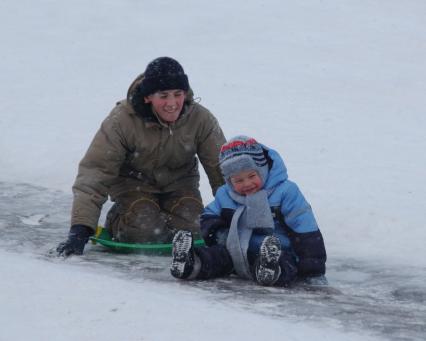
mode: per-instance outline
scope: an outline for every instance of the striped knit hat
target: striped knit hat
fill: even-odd
[[[269,170],[268,163],[261,145],[253,138],[242,136],[237,136],[231,139],[221,147],[219,158],[220,167],[226,182],[231,186],[230,177],[242,171],[253,170],[257,171],[262,180],[263,184],[265,184],[268,176]]]

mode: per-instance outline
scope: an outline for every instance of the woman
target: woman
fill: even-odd
[[[221,145],[225,142],[223,133],[215,117],[205,108],[193,100],[193,94],[186,75],[181,65],[174,59],[167,57],[160,57],[149,63],[144,73],[135,79],[128,90],[127,99],[119,102],[102,124],[80,164],[78,174],[73,187],[74,198],[72,210],[71,227],[68,239],[57,247],[59,255],[82,254],[84,246],[97,227],[102,206],[109,196],[114,203],[107,216],[106,226],[115,240],[132,243],[155,242],[170,242],[175,232],[181,229],[187,229],[199,234],[199,216],[203,208],[199,187],[199,176],[197,155],[206,172],[213,192],[223,183],[218,163],[218,157]]]

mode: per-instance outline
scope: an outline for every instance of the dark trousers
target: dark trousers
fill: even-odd
[[[201,247],[195,248],[195,253],[199,258],[201,262],[201,269],[196,278],[199,279],[211,279],[230,275],[233,271],[233,264],[229,253],[224,245],[220,244],[218,244],[208,247]],[[287,286],[295,280],[297,276],[297,268],[294,256],[285,250],[282,251],[279,261],[281,269],[281,273],[277,281],[274,285],[277,286]],[[255,278],[254,274],[258,257],[258,253],[255,255],[249,255],[249,261],[251,266],[251,270],[253,274],[253,278]]]
[[[199,247],[195,248],[195,253],[199,258],[201,262],[201,269],[198,275],[197,274],[197,279],[209,279],[226,276],[232,273],[233,269],[233,265],[232,260],[225,246],[220,244],[218,244],[208,247]]]

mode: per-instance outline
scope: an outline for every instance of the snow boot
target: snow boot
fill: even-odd
[[[270,286],[274,284],[278,279],[281,273],[281,269],[279,264],[279,260],[281,253],[281,244],[279,240],[276,236],[268,236],[264,238],[260,247],[259,257],[255,269],[255,276],[256,282],[262,285],[266,286]]]
[[[188,278],[194,270],[194,265],[195,261],[193,245],[193,237],[191,232],[186,230],[179,230],[175,235],[173,239],[172,258],[172,262],[170,268],[171,273],[175,278],[184,279]]]

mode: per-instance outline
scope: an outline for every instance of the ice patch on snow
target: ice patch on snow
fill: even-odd
[[[49,215],[45,214],[32,214],[34,215],[26,216],[18,216],[18,217],[23,224],[28,225],[38,226],[42,224],[45,220],[45,219],[49,217]]]

